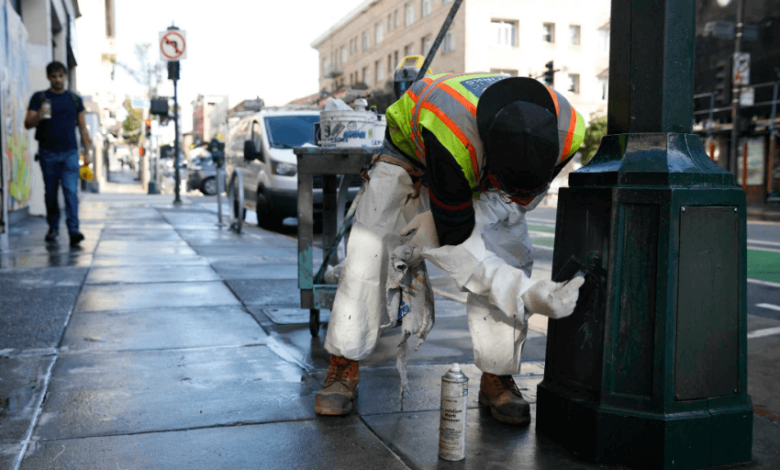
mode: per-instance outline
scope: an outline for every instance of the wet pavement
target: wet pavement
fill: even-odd
[[[309,335],[308,312],[300,309],[297,285],[297,243],[293,237],[248,226],[241,236],[216,226],[216,207],[211,199],[185,197],[183,206],[173,207],[170,196],[123,194],[82,195],[82,226],[87,239],[80,248],[70,249],[64,233],[55,247],[44,245],[45,220],[33,217],[12,228],[11,251],[0,256],[0,469],[248,469],[435,469],[579,469],[612,468],[587,464],[535,432],[536,387],[543,377],[546,323],[535,318],[526,341],[523,368],[515,380],[532,406],[532,425],[518,428],[498,423],[476,403],[480,372],[475,368],[462,297],[440,271],[430,269],[437,293],[437,323],[425,344],[409,355],[409,387],[401,405],[395,359],[400,330],[386,331],[374,356],[361,363],[361,390],[351,417],[319,418],[313,412],[314,396],[327,372],[328,356],[323,347],[329,312],[322,312],[323,327],[319,337]],[[451,362],[461,362],[470,381],[466,461],[456,463],[437,459],[440,379]],[[755,416],[753,468],[780,468],[780,412],[772,398],[772,364],[768,358],[751,380],[751,391],[769,414]],[[780,349],[776,335],[750,344],[751,348],[776,361]],[[539,252],[535,276],[548,277],[552,250]],[[776,327],[772,319],[762,319],[754,328]]]

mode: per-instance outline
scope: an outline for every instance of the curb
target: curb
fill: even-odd
[[[780,212],[768,212],[756,209],[748,209],[747,214],[748,219],[764,220],[765,221],[780,222]]]

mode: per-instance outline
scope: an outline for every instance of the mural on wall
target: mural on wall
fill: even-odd
[[[29,89],[27,47],[27,33],[20,18],[7,0],[0,0],[0,54],[3,58],[4,67],[0,77],[0,94],[2,94],[2,123],[0,123],[3,144],[2,155],[5,161],[6,179],[9,195],[8,210],[17,210],[26,207],[30,196],[32,177],[30,170],[31,159],[29,153],[29,140],[28,133],[24,128],[24,120],[27,110],[27,99],[30,95]]]

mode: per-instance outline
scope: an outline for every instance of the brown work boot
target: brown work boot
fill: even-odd
[[[479,400],[480,405],[490,407],[492,416],[502,422],[512,424],[528,424],[530,421],[530,406],[523,398],[511,375],[499,376],[483,372],[480,385]]]
[[[359,362],[331,354],[329,370],[322,388],[316,395],[315,402],[315,413],[319,415],[345,415],[350,413],[352,409],[352,401],[358,396],[359,370]]]

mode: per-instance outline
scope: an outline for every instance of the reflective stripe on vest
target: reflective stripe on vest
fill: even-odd
[[[496,74],[440,74],[414,83],[403,97],[386,110],[389,134],[394,144],[405,153],[425,163],[425,155],[422,130],[426,129],[435,135],[438,140],[456,159],[472,189],[476,191],[485,160],[484,149],[477,127],[476,112],[479,98],[488,86],[507,77]],[[578,150],[583,141],[585,128],[583,118],[562,95],[548,87],[557,111],[559,148],[558,164],[565,162]]]
[[[571,105],[567,99],[551,88],[547,87],[550,94],[554,101],[558,117],[559,158],[558,163],[564,162],[574,155],[581,145],[584,139],[585,127],[583,118]]]
[[[484,148],[480,139],[476,119],[476,109],[479,97],[488,85],[506,77],[496,74],[465,74],[459,75],[444,74],[434,76],[422,81],[415,82],[404,96],[387,110],[388,128],[397,128],[396,132],[390,131],[391,138],[396,146],[424,163],[425,154],[422,133],[424,128],[435,135],[439,141],[456,159],[472,189],[477,189],[481,170],[484,165]]]

